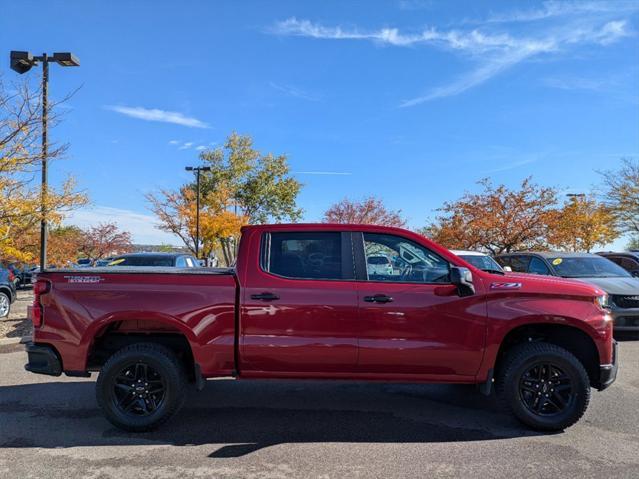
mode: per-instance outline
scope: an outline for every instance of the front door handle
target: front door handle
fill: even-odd
[[[265,293],[255,294],[251,295],[251,299],[256,300],[271,301],[280,299],[279,298],[279,296],[275,294],[268,292],[263,292]]]
[[[384,303],[392,302],[393,298],[384,294],[377,294],[375,295],[369,296],[365,296],[364,299],[365,302]]]

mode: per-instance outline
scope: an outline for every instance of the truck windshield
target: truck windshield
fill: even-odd
[[[594,257],[561,257],[549,258],[549,260],[558,275],[563,277],[570,278],[605,277],[633,277],[628,272],[608,259],[592,256]]]

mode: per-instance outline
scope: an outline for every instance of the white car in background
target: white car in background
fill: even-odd
[[[477,268],[484,271],[502,273],[511,271],[510,267],[502,268],[492,257],[485,253],[467,250],[451,250],[452,253],[468,262]]]

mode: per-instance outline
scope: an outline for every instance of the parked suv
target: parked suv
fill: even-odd
[[[16,300],[16,294],[15,277],[12,271],[4,266],[0,265],[0,318],[8,316],[10,312],[11,304]]]
[[[597,285],[609,295],[608,302],[613,316],[615,331],[639,331],[639,279],[634,277],[624,269],[613,262],[597,254],[583,253],[541,252],[519,252],[515,253],[497,255],[495,259],[503,266],[509,266],[516,272],[558,276],[577,280]]]
[[[596,254],[604,257],[617,264],[636,277],[639,277],[639,252],[601,252]]]

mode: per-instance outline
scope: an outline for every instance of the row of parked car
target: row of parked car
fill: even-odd
[[[472,251],[452,251],[478,268],[487,271],[503,271],[509,274],[520,273],[546,275],[568,278],[594,284],[604,290],[609,296],[609,305],[613,318],[616,331],[639,331],[639,252],[603,252],[595,254],[585,253],[539,252],[522,252],[499,254],[492,257],[486,254]]]
[[[16,298],[17,290],[28,287],[32,284],[34,276],[37,272],[38,268],[30,265],[23,265],[16,263],[8,263],[0,261],[0,318],[8,316],[12,305]]]

